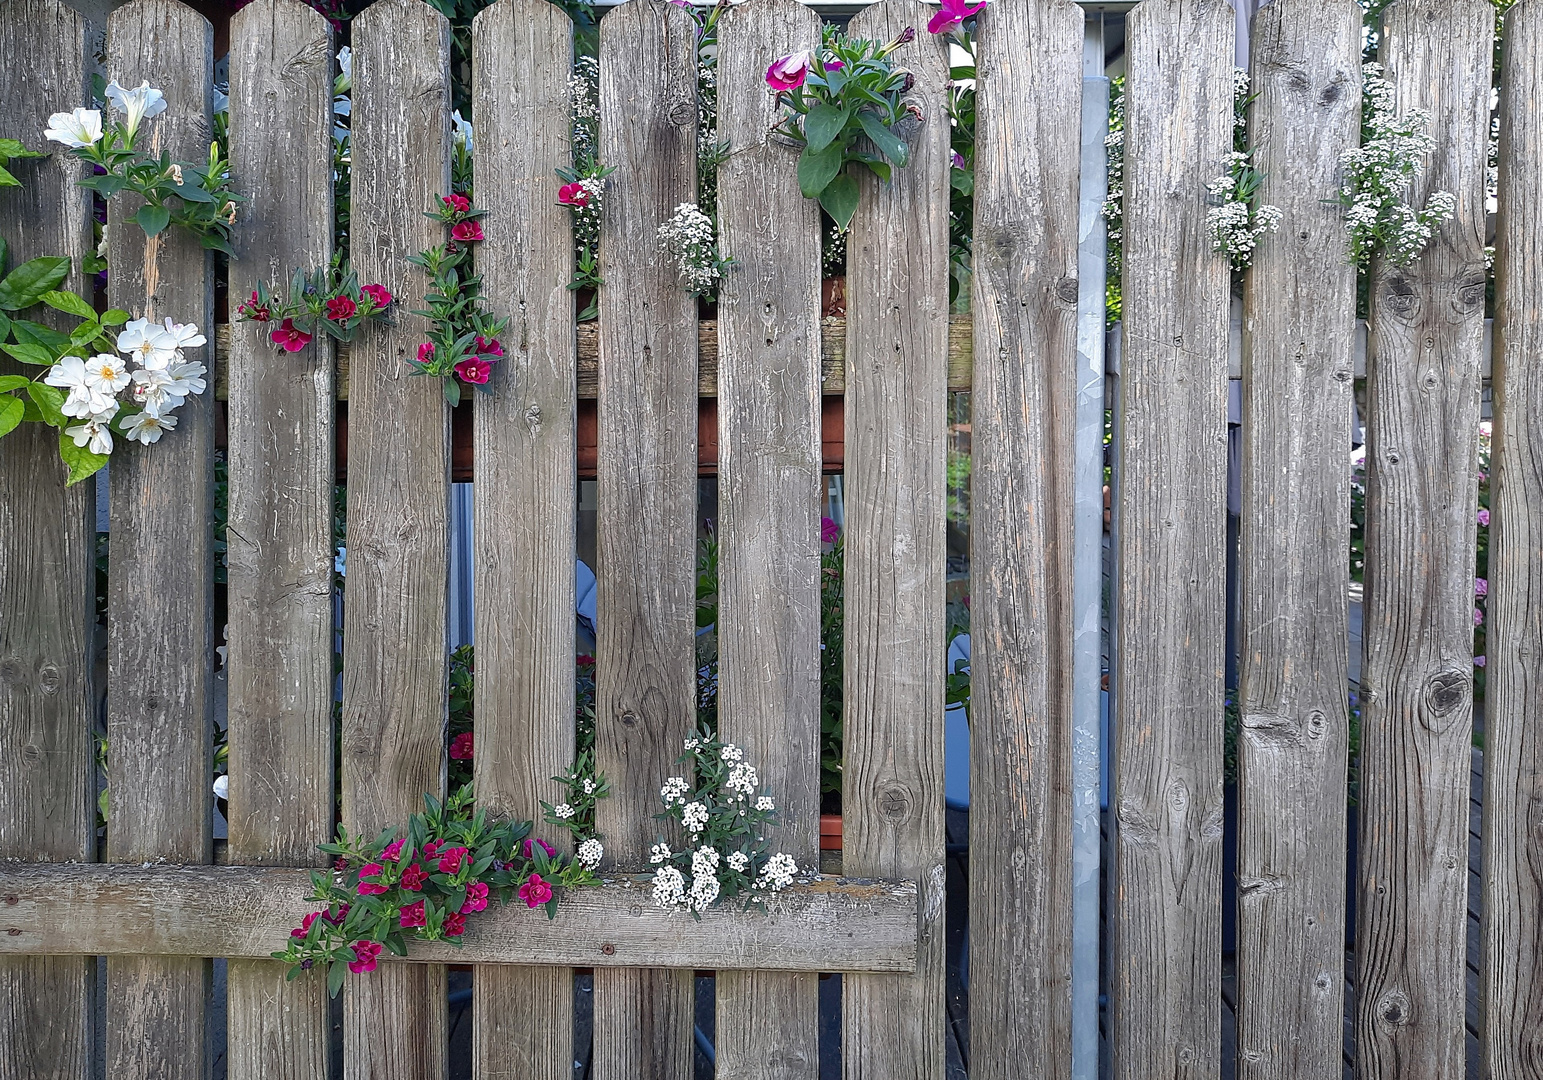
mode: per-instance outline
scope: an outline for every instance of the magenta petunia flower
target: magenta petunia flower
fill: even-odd
[[[813,53],[808,50],[802,50],[778,58],[769,66],[765,78],[768,85],[778,91],[788,91],[803,85],[813,60]]]
[[[359,941],[354,943],[352,947],[356,957],[355,961],[349,962],[348,967],[351,972],[358,974],[376,970],[378,958],[382,948],[380,944],[368,941]]]
[[[451,234],[453,239],[464,243],[468,242],[483,241],[484,235],[480,222],[475,220],[468,220],[457,223],[452,229]]]
[[[263,322],[269,321],[271,317],[271,311],[265,306],[260,303],[258,291],[254,290],[249,301],[238,306],[238,313],[249,320]]]
[[[384,309],[394,302],[394,297],[384,286],[377,284],[368,284],[361,287],[361,293],[369,296],[377,309]]]
[[[1487,509],[1480,509],[1477,513],[1477,521],[1480,526],[1487,526],[1490,524],[1490,511]]]
[[[328,299],[327,304],[327,317],[334,321],[341,321],[351,317],[357,312],[357,304],[348,296],[338,296]]]
[[[1489,591],[1489,587],[1487,579],[1483,578],[1475,578],[1475,595],[1481,597],[1487,596]]]
[[[475,881],[468,884],[465,899],[460,909],[461,914],[473,913],[481,911],[487,907],[488,899],[488,886],[484,883]]]
[[[299,351],[307,346],[312,340],[312,335],[299,330],[293,326],[293,320],[285,318],[278,329],[271,332],[270,339],[286,351],[291,352]]]
[[[583,207],[588,206],[590,201],[590,193],[581,182],[573,182],[560,186],[558,194],[558,202],[564,205]]]
[[[473,357],[462,361],[454,366],[457,375],[463,382],[476,385],[486,384],[489,380],[492,366],[490,362],[482,359]]]
[[[533,873],[518,890],[519,899],[526,901],[528,908],[535,908],[550,901],[553,895],[550,884],[543,880],[539,874]]]
[[[977,13],[986,6],[984,2],[972,6],[968,5],[967,0],[942,0],[941,9],[929,20],[928,31],[934,35],[947,32],[959,26],[967,18]]]
[[[494,338],[490,340],[479,336],[475,340],[474,352],[485,358],[503,358],[505,353],[498,339]]]

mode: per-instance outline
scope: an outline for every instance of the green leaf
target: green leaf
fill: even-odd
[[[801,154],[798,163],[798,179],[801,192],[808,198],[817,198],[825,188],[838,174],[844,161],[844,148],[838,144],[833,144],[816,153],[807,147]]]
[[[212,203],[216,201],[214,196],[202,188],[192,184],[185,184],[174,187],[174,193],[186,201],[200,203]]]
[[[129,320],[130,314],[126,311],[114,308],[109,310],[101,315],[99,321],[104,326],[115,326],[124,324]]]
[[[199,238],[203,248],[218,251],[231,258],[235,258],[235,253],[226,238],[216,233],[206,233]]]
[[[859,202],[859,188],[855,179],[847,173],[836,177],[824,188],[819,197],[819,201],[841,230],[846,230],[849,226]]]
[[[15,178],[6,168],[0,165],[0,187],[14,186],[21,187],[20,181]]]
[[[69,340],[72,347],[85,347],[96,341],[102,335],[102,327],[93,320],[79,325],[71,335]]]
[[[24,319],[13,319],[11,324],[12,336],[17,343],[40,345],[50,349],[57,350],[67,347],[69,343],[69,336],[44,325]]]
[[[71,261],[64,257],[39,257],[22,264],[0,281],[0,310],[15,311],[28,307],[38,302],[44,294],[52,290],[68,276]]]
[[[40,297],[41,301],[49,306],[82,319],[96,321],[96,313],[86,301],[74,293],[50,290]]]
[[[9,337],[11,326],[11,318],[0,311],[0,342],[4,342]]]
[[[20,424],[26,410],[22,399],[15,396],[8,396],[0,400],[0,436],[7,434]]]
[[[899,167],[906,167],[909,157],[909,147],[876,117],[867,112],[859,113],[859,121],[865,133],[878,149]]]
[[[11,345],[0,346],[7,353],[22,363],[46,367],[51,366],[56,362],[52,351],[40,345],[32,344],[15,344]]]
[[[330,963],[328,974],[328,992],[330,997],[336,997],[341,989],[347,972],[346,963],[340,959]]]
[[[71,486],[95,474],[109,461],[108,456],[92,453],[85,447],[77,446],[72,437],[61,432],[59,437],[60,441],[60,456],[69,469],[69,474],[66,487]]]
[[[0,375],[0,393],[5,393],[25,386],[32,381],[28,377],[21,375]]]
[[[65,398],[61,389],[41,383],[30,382],[26,388],[27,393],[43,417],[44,421],[54,427],[62,429],[69,421],[61,411]]]
[[[154,237],[166,228],[170,220],[170,212],[166,207],[147,204],[139,209],[135,215],[135,220],[148,237]]]
[[[850,116],[849,110],[826,103],[820,103],[813,108],[805,118],[804,131],[809,150],[817,153],[825,149],[843,130]]]
[[[458,381],[454,375],[444,377],[442,381],[444,399],[453,408],[459,404],[461,396],[461,389]]]

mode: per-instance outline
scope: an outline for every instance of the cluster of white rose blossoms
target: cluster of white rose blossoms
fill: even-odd
[[[129,440],[148,445],[159,440],[163,431],[177,427],[175,411],[191,395],[202,394],[206,388],[204,364],[185,360],[184,351],[207,343],[195,324],[178,324],[167,318],[162,325],[143,319],[127,322],[115,341],[122,356],[102,352],[89,357],[65,356],[50,368],[43,381],[68,392],[60,411],[83,422],[64,430],[78,446],[100,455],[112,454],[114,428]]]
[[[696,785],[685,776],[671,776],[660,790],[666,817],[678,821],[689,842],[679,853],[662,840],[651,848],[650,861],[656,868],[653,880],[653,899],[662,908],[699,914],[720,901],[747,895],[751,904],[792,884],[799,871],[792,855],[770,851],[761,830],[772,821],[776,806],[769,796],[756,794],[760,783],[756,768],[744,762],[742,749],[705,735],[685,740],[682,762],[689,763]]]
[[[693,297],[712,293],[721,277],[724,261],[719,258],[713,220],[694,203],[682,203],[677,206],[673,216],[658,226],[656,234],[676,263],[683,289]]]

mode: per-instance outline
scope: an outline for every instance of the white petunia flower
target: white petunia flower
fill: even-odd
[[[77,447],[86,447],[92,454],[109,455],[114,447],[109,424],[116,411],[116,404],[112,413],[104,412],[88,418],[85,423],[65,429],[65,434],[73,439]]]
[[[229,785],[229,774],[222,774],[214,780],[212,787],[214,794],[218,797],[224,799],[228,799]]]
[[[589,838],[579,845],[577,852],[577,859],[586,869],[593,870],[600,864],[604,851],[603,846],[597,838]]]
[[[44,133],[47,140],[58,142],[70,148],[80,148],[94,145],[102,136],[102,118],[99,110],[78,108],[69,113],[56,113],[51,115]]]
[[[122,431],[127,439],[147,445],[158,441],[163,431],[174,429],[178,422],[176,417],[169,414],[158,414],[145,410],[136,413],[125,425]]]
[[[473,153],[473,125],[468,121],[463,119],[460,113],[457,109],[452,114],[452,122],[453,142],[459,146],[463,146],[468,154]]]
[[[142,120],[156,116],[165,111],[167,104],[161,92],[150,87],[147,81],[143,81],[139,87],[131,90],[125,89],[115,79],[106,88],[105,97],[115,110],[126,114],[125,128],[128,138],[132,140]]]
[[[131,380],[125,362],[118,356],[106,353],[99,353],[91,357],[85,364],[86,384],[94,390],[100,389],[108,393],[115,394],[128,386]]]

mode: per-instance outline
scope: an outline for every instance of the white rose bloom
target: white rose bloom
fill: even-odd
[[[111,393],[98,387],[93,387],[89,379],[85,361],[80,357],[66,356],[52,366],[43,381],[49,385],[68,390],[68,394],[60,409],[66,416],[83,419],[116,410],[116,404]]]
[[[78,108],[69,113],[56,113],[51,115],[44,133],[46,139],[60,143],[72,148],[80,148],[94,145],[102,136],[102,120],[100,110]]]
[[[100,389],[113,395],[130,385],[130,377],[125,362],[114,354],[100,353],[91,357],[85,364],[86,384],[94,390]]]
[[[73,439],[77,447],[86,447],[92,454],[109,455],[113,448],[112,435],[109,426],[113,413],[104,412],[91,417],[82,424],[65,429],[65,434]]]
[[[204,365],[195,361],[173,365],[166,370],[172,381],[173,392],[182,397],[203,393],[207,385],[202,377],[206,372]]]
[[[154,416],[165,416],[183,403],[185,395],[179,391],[177,381],[166,368],[143,368],[132,373],[134,388],[132,393],[133,399]]]
[[[126,114],[125,128],[131,141],[142,119],[156,116],[165,111],[167,104],[161,92],[149,86],[148,81],[143,81],[139,87],[131,90],[125,89],[114,80],[106,88],[105,97],[115,110]]]
[[[175,340],[167,336],[163,328],[152,324],[147,319],[137,319],[127,323],[116,339],[116,346],[119,351],[129,355],[142,366],[148,368],[163,369],[176,358],[177,346]]]
[[[196,324],[176,324],[169,318],[164,321],[165,333],[175,351],[174,358],[180,362],[183,358],[183,350],[203,346],[207,339],[200,333]]]
[[[127,439],[147,445],[158,441],[163,431],[174,429],[177,424],[177,417],[167,414],[155,414],[147,410],[135,414],[124,427],[124,434]]]

